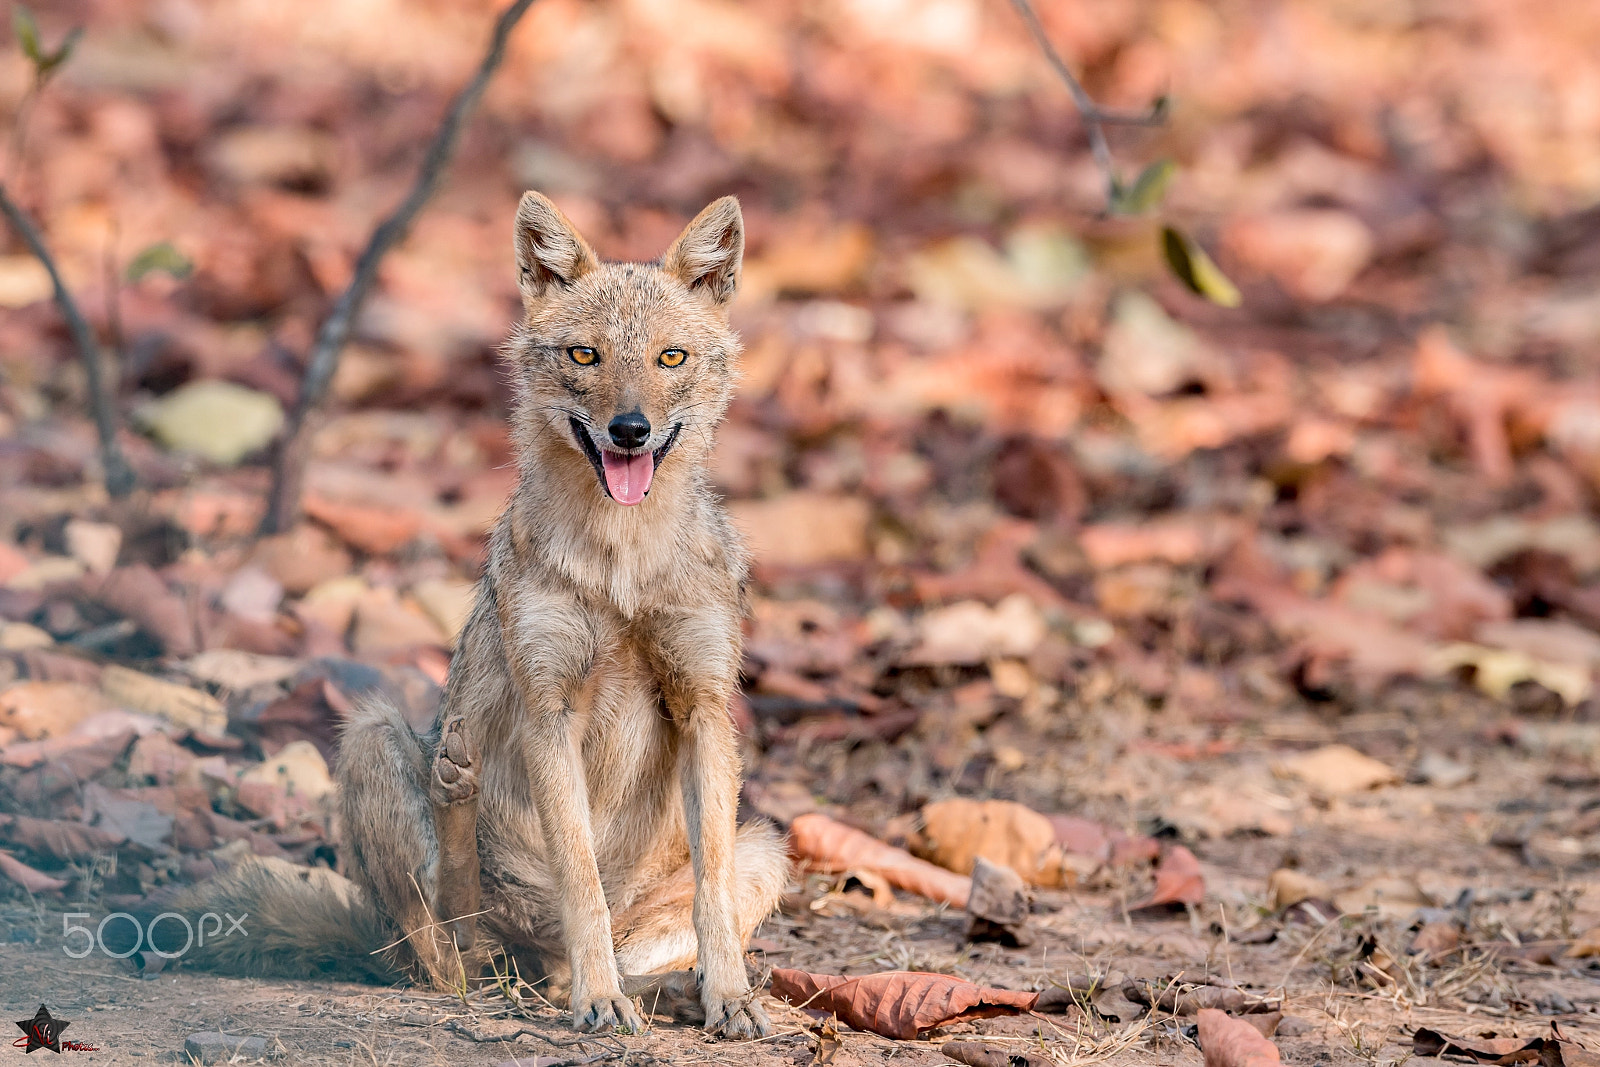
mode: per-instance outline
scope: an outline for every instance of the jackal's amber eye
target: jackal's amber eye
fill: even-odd
[[[679,366],[684,362],[687,357],[687,353],[683,350],[679,349],[669,349],[662,352],[659,358],[659,362],[664,366],[669,368]]]
[[[568,354],[572,361],[580,365],[588,366],[597,362],[598,356],[594,349],[586,346],[575,346],[568,349]]]

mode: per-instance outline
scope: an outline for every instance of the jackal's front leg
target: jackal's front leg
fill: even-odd
[[[737,739],[727,705],[737,685],[739,638],[737,618],[730,612],[720,619],[714,608],[660,621],[655,642],[660,663],[672,665],[660,674],[665,698],[682,734],[679,769],[696,888],[692,913],[698,948],[696,968],[708,1031],[738,1038],[767,1036],[772,1025],[753,996],[745,969],[738,917],[735,842],[740,773]]]
[[[688,834],[696,883],[693,917],[698,946],[697,970],[708,1031],[740,1039],[768,1035],[771,1023],[752,995],[745,969],[738,920],[734,850],[739,779],[739,763],[736,740],[725,700],[712,706],[698,705],[690,714],[685,730],[681,772]]]
[[[503,592],[498,607],[508,663],[523,703],[519,735],[528,771],[531,797],[538,814],[546,861],[556,883],[561,926],[571,968],[571,1006],[576,1030],[603,1031],[619,1026],[641,1032],[644,1024],[632,1001],[623,994],[614,951],[610,914],[599,873],[573,699],[592,663],[594,635],[583,614],[560,598],[541,595],[536,588]]]

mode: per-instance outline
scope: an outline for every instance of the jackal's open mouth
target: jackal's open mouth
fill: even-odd
[[[682,427],[681,423],[674,425],[661,445],[651,451],[631,454],[600,447],[586,426],[577,419],[569,416],[572,432],[594,469],[604,491],[616,502],[629,506],[639,504],[648,493],[655,469],[674,446]]]

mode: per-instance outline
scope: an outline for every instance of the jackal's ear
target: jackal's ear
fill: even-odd
[[[720,306],[730,302],[736,290],[742,265],[744,233],[741,209],[738,200],[732,196],[726,196],[709,205],[686,227],[664,256],[663,268],[676,276],[693,291],[702,292]]]
[[[599,259],[569,221],[551,201],[537,192],[529,191],[522,196],[515,223],[515,249],[520,288],[525,305],[542,298],[555,286],[568,286],[585,274],[599,266]]]

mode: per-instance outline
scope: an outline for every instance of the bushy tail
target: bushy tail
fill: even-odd
[[[390,984],[406,977],[386,949],[398,936],[360,887],[328,869],[303,867],[280,859],[248,857],[204,883],[181,891],[162,908],[185,918],[205,932],[203,945],[199,937],[174,961],[224,973],[255,977],[318,978]],[[170,918],[154,925],[155,948],[169,954],[182,950],[186,929]]]

